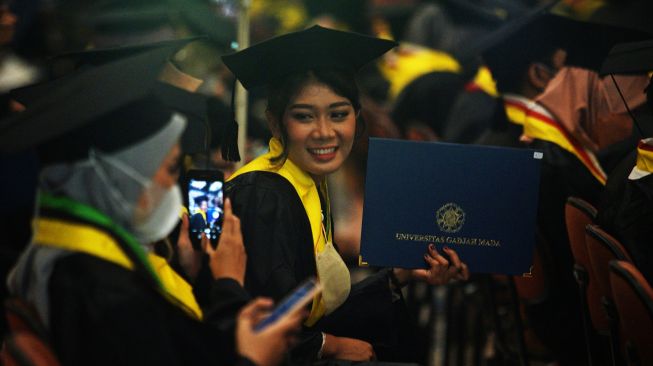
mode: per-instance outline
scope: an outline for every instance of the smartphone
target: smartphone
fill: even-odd
[[[224,212],[224,198],[223,194],[224,178],[223,173],[218,170],[189,170],[186,174],[186,189],[187,193],[185,198],[189,215],[189,234],[193,247],[197,250],[201,250],[201,238],[202,234],[206,235],[210,240],[211,244],[216,247],[221,232]]]
[[[297,287],[287,296],[277,304],[272,313],[257,324],[254,328],[255,331],[261,331],[278,320],[285,315],[290,313],[298,309],[306,306],[315,296],[321,292],[322,288],[315,278],[309,278],[302,283]]]

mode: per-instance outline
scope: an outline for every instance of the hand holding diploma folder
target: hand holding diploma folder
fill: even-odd
[[[534,150],[370,138],[369,147],[361,244],[361,262],[368,265],[404,268],[429,268],[423,256],[431,242],[441,254],[444,247],[452,248],[472,272],[518,275],[530,272],[535,238],[535,230],[539,185],[541,153]]]

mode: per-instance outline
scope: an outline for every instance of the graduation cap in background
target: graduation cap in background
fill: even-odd
[[[600,73],[601,75],[612,74],[639,74],[653,71],[653,38],[645,41],[634,42],[619,44],[613,47],[608,56],[604,61]],[[633,119],[642,137],[646,135],[642,131],[641,124],[630,109],[617,83],[613,78],[622,99],[629,113]],[[650,107],[650,112],[653,112],[653,74],[651,74],[651,80],[644,91],[647,95],[647,102]]]
[[[490,68],[497,68],[503,65],[516,62],[533,57],[533,53],[545,48],[558,37],[554,32],[554,28],[548,27],[546,23],[549,18],[545,16],[550,13],[550,9],[557,4],[557,1],[552,1],[533,9],[522,16],[508,22],[494,31],[479,39],[467,47],[462,48],[454,55],[462,65],[473,64],[478,57],[482,56]]]
[[[647,72],[653,71],[653,38],[644,41],[625,43],[614,46],[611,50],[608,56],[604,61],[600,73],[601,75],[612,74],[627,74]]]
[[[177,23],[184,24],[192,33],[208,35],[210,40],[221,47],[227,48],[236,38],[236,27],[235,19],[224,15],[217,11],[215,1],[212,7],[210,0],[141,0],[137,1],[127,0],[94,0],[84,13],[83,22],[98,33],[102,35],[115,35],[120,36],[125,34],[142,32],[162,28],[175,28]]]
[[[193,200],[198,206],[202,204],[200,203],[204,201],[208,202],[209,201],[209,197],[206,195],[199,195],[201,196],[194,197]]]
[[[628,28],[622,26],[605,24],[594,22],[584,22],[571,20],[565,27],[564,48],[568,51],[567,64],[577,66],[596,71],[599,71],[603,62],[614,46],[620,43],[638,41],[649,39],[652,35],[641,30]]]
[[[224,62],[246,89],[268,85],[294,73],[315,69],[337,69],[351,72],[355,72],[373,60],[397,45],[394,41],[380,39],[356,33],[340,31],[324,28],[316,25],[308,29],[279,36],[265,41],[233,54],[222,56]]]
[[[206,38],[200,36],[189,38],[170,40],[152,43],[66,53],[53,58],[50,63],[51,76],[58,78],[48,82],[29,86],[13,90],[12,97],[29,108],[31,104],[43,96],[50,94],[52,90],[63,84],[67,83],[67,79],[85,70],[156,49],[170,49],[170,54],[160,71],[158,79],[175,86],[167,85],[163,83],[155,83],[155,89],[162,102],[170,108],[183,113],[188,118],[188,125],[181,139],[182,149],[185,153],[195,153],[208,150],[211,143],[211,136],[217,136],[218,140],[216,145],[223,147],[223,157],[227,160],[238,161],[239,157],[233,153],[236,149],[238,128],[235,122],[221,115],[209,114],[207,104],[221,103],[208,96],[190,92],[196,90],[202,81],[178,70],[169,60],[176,52],[191,42]]]
[[[171,52],[168,60],[177,52],[189,43],[202,38],[203,37],[191,37],[182,39],[169,40],[144,44],[69,52],[50,58],[46,66],[48,77],[47,81],[29,85],[11,90],[10,94],[12,98],[25,106],[29,106],[35,101],[48,94],[50,90],[66,83],[67,78],[88,68],[102,65],[114,61],[158,48],[167,49]],[[167,62],[164,64],[163,73],[167,69],[175,66]],[[192,77],[186,74],[190,79]]]
[[[171,11],[170,2],[166,0],[140,0],[136,2],[127,0],[93,0],[87,5],[83,22],[91,26],[97,31],[105,33],[128,33],[138,31],[147,30],[169,24]]]
[[[518,2],[495,0],[441,0],[447,10],[454,18],[471,23],[479,23],[491,25],[498,25],[523,14],[525,6]]]
[[[568,17],[551,13],[551,10],[559,1],[552,1],[534,9],[524,16],[509,22],[456,55],[459,61],[463,64],[470,63],[475,58],[481,55],[490,68],[494,72],[504,69],[508,71],[516,65],[520,65],[541,57],[545,53],[550,53],[555,49],[560,48],[567,51],[566,65],[575,66],[598,71],[603,60],[607,55],[611,47],[618,43],[630,40],[638,40],[647,38],[647,34],[640,31],[609,25],[575,20]]]
[[[172,39],[148,43],[106,48],[85,50],[65,53],[52,57],[48,62],[48,72],[51,79],[57,78],[66,75],[84,68],[98,66],[130,56],[157,48],[168,48],[172,50],[168,61],[172,62],[174,54],[190,43],[207,38],[204,36],[194,36],[178,39]]]
[[[156,93],[157,79],[164,64],[175,49],[174,47],[161,47],[100,66],[81,71],[67,78],[51,89],[48,94],[34,101],[25,111],[0,121],[0,150],[4,152],[15,152],[31,148],[37,148],[44,164],[78,160],[86,157],[91,146],[105,152],[112,152],[141,141],[162,128],[171,118],[173,110],[164,104]]]

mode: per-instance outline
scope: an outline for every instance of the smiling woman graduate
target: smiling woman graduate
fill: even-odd
[[[360,361],[374,358],[399,359],[399,329],[405,326],[399,319],[403,303],[398,289],[412,278],[433,283],[445,283],[452,278],[465,278],[468,274],[466,267],[452,250],[448,252],[452,265],[433,249],[424,254],[429,270],[386,269],[352,286],[348,269],[332,241],[333,231],[326,177],[341,166],[350,153],[361,122],[359,116],[361,107],[354,75],[360,68],[394,47],[397,43],[353,33],[331,30],[315,26],[309,29],[276,37],[234,54],[222,57],[225,63],[246,88],[265,86],[268,90],[267,120],[274,137],[270,140],[270,151],[238,170],[226,185],[226,193],[232,200],[235,212],[241,219],[248,260],[245,282],[246,289],[253,294],[281,298],[307,277],[317,275],[323,287],[322,295],[315,298],[298,345],[292,355],[296,361],[311,361],[322,357]]]

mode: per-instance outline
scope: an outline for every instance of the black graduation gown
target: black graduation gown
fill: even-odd
[[[473,142],[475,144],[491,146],[498,146],[519,148],[524,146],[519,140],[523,132],[523,126],[510,122],[506,114],[505,108],[503,106],[503,99],[499,98],[496,102],[491,119],[490,127],[482,133],[478,139]]]
[[[245,288],[253,296],[267,296],[277,300],[281,299],[305,279],[316,274],[311,227],[304,207],[293,186],[284,178],[274,173],[261,171],[256,171],[243,174],[226,183],[225,192],[232,202],[234,212],[240,219],[247,256]],[[352,286],[349,298],[343,305],[331,314],[324,317],[312,327],[305,327],[300,336],[300,343],[291,351],[292,361],[299,363],[314,360],[322,344],[321,332],[366,340],[374,346],[379,358],[395,359],[402,357],[397,355],[398,329],[403,321],[402,301],[394,301],[385,269]]]
[[[127,244],[125,237],[94,221],[77,215],[73,208],[62,210],[48,206],[40,208],[40,217],[65,223],[74,226],[79,224],[92,227],[114,240],[117,246],[134,264],[134,269],[129,269],[104,259],[82,252],[75,252],[57,258],[47,283],[49,315],[48,328],[53,348],[62,365],[247,365],[253,363],[235,353],[235,318],[240,308],[249,300],[249,296],[235,280],[227,279],[211,281],[209,297],[209,306],[203,309],[204,316],[202,321],[190,316],[185,310],[161,293],[153,278]],[[24,266],[36,266],[34,262],[24,262]],[[31,269],[21,267],[21,271]]]
[[[234,320],[238,310],[247,300],[248,296],[236,281],[228,279],[215,281],[212,288],[213,307],[204,310],[204,322],[193,319],[182,310],[168,301],[144,279],[141,274],[86,254],[74,254],[57,261],[49,284],[50,308],[50,334],[56,354],[63,365],[232,365],[236,364],[247,365],[252,363],[235,355]]]
[[[636,162],[637,151],[635,150],[620,163],[610,175],[601,202],[597,219],[598,224],[622,243],[629,252],[638,268],[649,282],[653,284],[653,174],[636,180],[629,180],[628,177]]]

